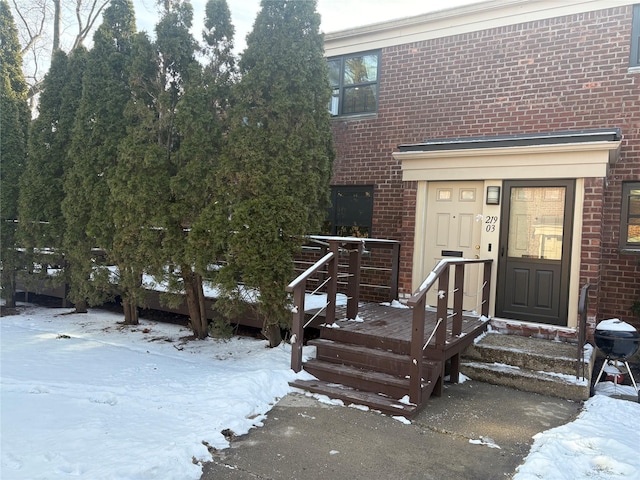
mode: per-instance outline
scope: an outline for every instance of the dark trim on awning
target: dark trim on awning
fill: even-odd
[[[611,129],[599,129],[557,132],[528,134],[522,134],[487,137],[461,137],[445,139],[431,139],[419,144],[405,144],[397,146],[400,152],[423,151],[434,151],[508,147],[562,144],[571,143],[582,143],[612,141],[620,141],[622,137],[621,131],[618,127]]]

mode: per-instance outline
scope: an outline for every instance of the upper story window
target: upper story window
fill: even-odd
[[[624,182],[622,188],[622,203],[621,216],[620,239],[620,248],[623,250],[631,250],[640,252],[640,182]]]
[[[377,112],[378,96],[378,89],[380,58],[380,51],[352,54],[336,57],[328,58],[330,84],[332,88],[332,97],[329,107],[330,112],[332,116],[352,115]]]
[[[640,67],[640,4],[635,4],[633,7],[633,17],[631,38],[630,59],[630,67]]]

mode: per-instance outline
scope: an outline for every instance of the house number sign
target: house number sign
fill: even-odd
[[[496,226],[499,220],[499,216],[486,216],[485,219],[485,231],[490,233],[496,231]]]

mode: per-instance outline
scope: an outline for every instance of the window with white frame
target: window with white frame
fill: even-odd
[[[379,79],[380,51],[373,51],[364,53],[350,54],[338,57],[328,58],[329,74],[332,91],[332,96],[329,106],[329,110],[332,116],[341,116],[373,113],[377,112]]]
[[[621,220],[620,233],[620,248],[623,250],[631,250],[640,252],[640,182],[624,182],[622,188]]]

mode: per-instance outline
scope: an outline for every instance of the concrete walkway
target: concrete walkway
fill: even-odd
[[[447,385],[443,396],[432,398],[421,413],[408,425],[390,417],[373,412],[324,404],[301,394],[291,394],[281,400],[269,413],[263,427],[252,430],[248,435],[234,439],[230,448],[216,453],[213,462],[204,465],[202,480],[238,479],[301,480],[324,480],[347,479],[351,480],[468,479],[488,480],[510,478],[529,452],[534,434],[572,421],[580,410],[580,403],[473,381],[455,385]]]

